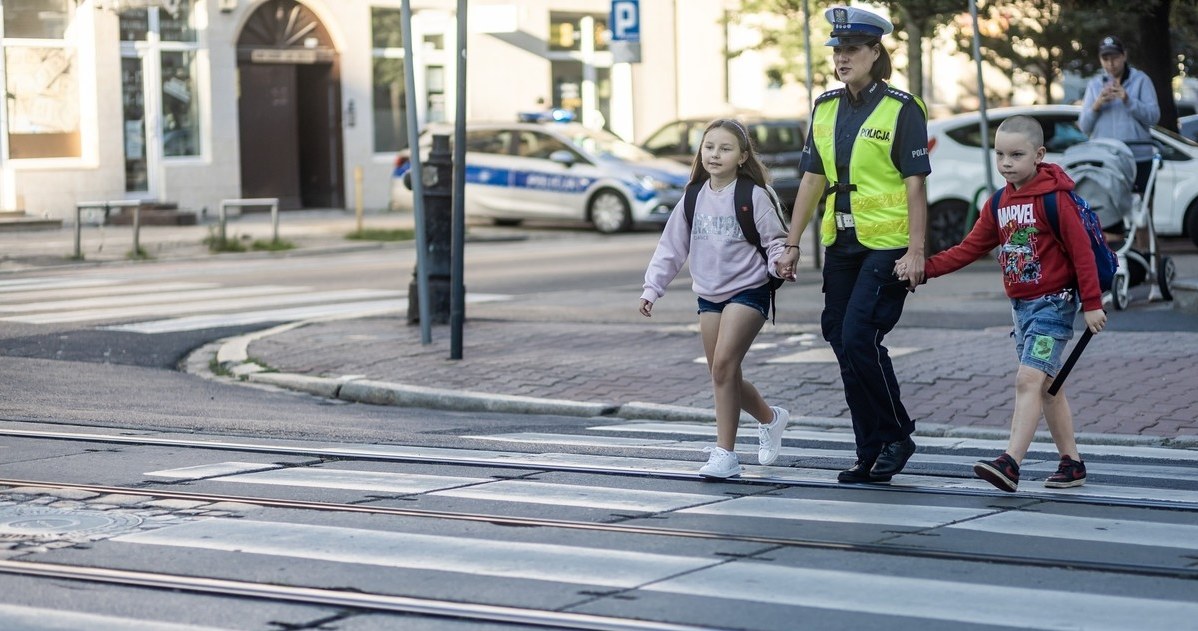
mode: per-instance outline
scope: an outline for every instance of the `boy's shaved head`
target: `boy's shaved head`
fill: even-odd
[[[1044,135],[1042,126],[1037,120],[1029,116],[1023,115],[1017,115],[1006,119],[1001,123],[997,129],[998,132],[1002,132],[1022,135],[1030,142],[1033,148],[1038,148],[1044,145]]]

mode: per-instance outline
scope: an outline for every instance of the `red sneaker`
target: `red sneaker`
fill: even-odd
[[[1009,454],[1004,453],[992,461],[978,461],[974,466],[974,472],[980,478],[989,482],[997,488],[1004,491],[1013,492],[1017,490],[1019,479],[1019,466]]]
[[[1051,488],[1067,488],[1080,486],[1085,483],[1086,475],[1086,469],[1083,461],[1074,461],[1068,454],[1061,457],[1057,471],[1045,480],[1044,486]]]

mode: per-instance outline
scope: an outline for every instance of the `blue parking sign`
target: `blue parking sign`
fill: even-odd
[[[612,41],[633,42],[639,42],[639,0],[612,0],[609,25],[611,32]]]

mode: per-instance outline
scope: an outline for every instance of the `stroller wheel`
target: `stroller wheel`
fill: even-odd
[[[1112,301],[1116,310],[1123,310],[1127,308],[1129,301],[1129,276],[1125,271],[1121,270],[1115,273],[1112,284],[1111,293]]]
[[[1160,259],[1157,274],[1157,279],[1163,300],[1168,301],[1173,300],[1172,285],[1176,275],[1176,265],[1171,257],[1165,256]]]

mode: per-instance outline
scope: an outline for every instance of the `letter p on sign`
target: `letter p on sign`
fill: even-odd
[[[610,25],[613,41],[639,42],[639,9],[638,0],[612,0],[610,20]]]

